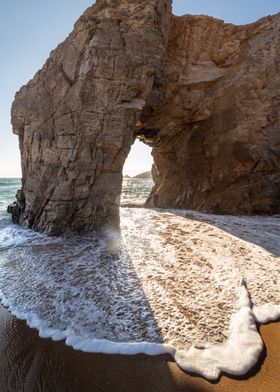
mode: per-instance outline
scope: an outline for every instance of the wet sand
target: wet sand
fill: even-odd
[[[107,392],[167,392],[184,391],[219,392],[242,391],[275,392],[280,390],[280,377],[279,373],[280,355],[280,323],[274,323],[259,328],[265,344],[264,352],[257,366],[245,377],[238,380],[224,376],[216,383],[211,383],[197,376],[185,374],[168,355],[153,357],[143,355],[127,356],[92,354],[76,351],[61,342],[54,342],[49,339],[41,339],[36,331],[27,327],[25,322],[12,317],[4,307],[0,306],[0,392],[90,392],[94,391]]]

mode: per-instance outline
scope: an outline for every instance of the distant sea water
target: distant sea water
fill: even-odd
[[[147,179],[124,178],[121,197],[120,230],[112,231],[102,235],[95,233],[74,236],[70,238],[50,237],[12,224],[10,215],[6,213],[7,205],[15,201],[15,195],[21,184],[20,179],[0,179],[0,300],[17,318],[26,320],[29,326],[38,330],[41,337],[49,337],[55,340],[65,339],[66,344],[83,351],[113,354],[134,354],[143,353],[152,355],[170,353],[182,369],[198,373],[209,379],[217,379],[224,368],[227,373],[238,375],[246,373],[256,362],[263,348],[262,341],[255,326],[256,319],[259,323],[280,318],[280,217],[252,217],[218,216],[183,210],[164,210],[140,208],[147,198],[153,183]]]
[[[121,198],[121,205],[124,206],[132,206],[130,205],[140,206],[144,204],[148,197],[154,182],[150,179],[132,178],[123,178],[123,184]]]
[[[123,178],[123,185],[121,197],[121,204],[126,206],[129,205],[134,205],[139,206],[143,205],[147,198],[153,185],[153,181],[151,179],[129,178]],[[21,186],[21,180],[18,178],[0,178],[0,219],[4,217],[8,217],[7,210],[7,206],[15,200],[15,196],[16,192]]]
[[[21,185],[21,180],[18,178],[0,178],[0,219],[4,217],[8,217],[7,210],[7,206],[12,203],[15,199],[15,195],[17,190],[20,189]]]

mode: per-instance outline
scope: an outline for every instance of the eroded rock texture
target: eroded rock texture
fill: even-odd
[[[174,17],[165,63],[166,90],[164,103],[158,107],[145,127],[160,130],[153,153],[155,164],[153,171],[155,186],[147,203],[148,206],[184,208],[216,213],[251,214],[280,212],[280,18],[279,14],[272,17],[265,18],[251,25],[243,26],[235,26],[209,17],[199,16]]]
[[[23,184],[20,199],[14,209],[19,217],[19,222],[27,227],[53,234],[94,230],[109,225],[118,225],[118,210],[122,179],[122,168],[135,136],[153,147],[155,185],[146,206],[185,208],[218,213],[280,213],[280,40],[280,15],[265,18],[251,25],[237,27],[209,17],[199,16],[171,17],[171,0],[99,0],[78,20],[72,33],[50,56],[41,71],[17,93],[12,110],[13,131],[19,135],[22,160]]]
[[[78,21],[69,37],[52,53],[44,66],[27,85],[18,92],[12,108],[13,132],[19,136],[22,161],[23,191],[25,198],[25,207],[21,208],[19,221],[25,226],[54,235],[67,232],[87,231],[105,226],[118,224],[118,211],[122,180],[122,168],[134,139],[134,129],[139,119],[147,97],[153,92],[149,99],[155,105],[161,96],[162,72],[162,62],[165,51],[171,15],[171,0],[98,0],[94,6],[90,7]]]

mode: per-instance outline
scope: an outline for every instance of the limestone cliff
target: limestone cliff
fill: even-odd
[[[192,16],[174,17],[164,67],[166,82],[165,100],[163,104],[153,108],[153,114],[144,125],[149,129],[158,130],[153,156],[155,163],[153,170],[155,185],[146,206],[185,208],[215,213],[247,214],[272,213],[280,213],[280,18],[279,14],[272,17],[266,17],[253,24],[244,26],[236,26],[205,16]],[[146,142],[152,144],[152,140]]]
[[[118,212],[124,162],[136,137],[152,146],[155,164],[152,171],[155,184],[146,206],[186,208],[219,213],[269,213],[280,212],[280,95],[280,15],[265,18],[251,25],[235,26],[209,17],[197,16],[171,17],[171,0],[99,0],[82,15],[68,38],[52,53],[44,66],[27,85],[17,93],[12,109],[13,131],[19,136],[23,175],[22,191],[18,193],[17,206],[11,208],[15,219],[25,226],[54,235],[71,232],[82,232],[118,224]]]
[[[117,225],[119,201],[122,183],[122,168],[134,139],[134,129],[147,99],[151,92],[150,100],[155,104],[161,97],[160,91],[163,77],[162,62],[165,51],[171,15],[171,0],[98,0],[96,4],[88,9],[77,22],[72,33],[50,56],[43,68],[35,76],[32,80],[17,93],[12,109],[13,132],[19,136],[23,177],[22,190],[23,200],[19,201],[17,208],[10,208],[16,213],[20,211],[19,222],[27,227],[55,235],[67,232],[83,232],[109,225]]]

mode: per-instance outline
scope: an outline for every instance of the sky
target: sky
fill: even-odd
[[[0,51],[1,55],[0,68],[0,177],[21,177],[18,137],[12,134],[10,122],[10,109],[15,93],[23,85],[27,83],[42,66],[48,57],[50,52],[71,32],[74,23],[86,8],[92,4],[93,0],[50,0],[46,1],[34,0],[1,0],[0,5]],[[280,0],[173,0],[173,13],[177,15],[188,14],[207,14],[224,20],[231,23],[242,24],[253,22],[264,16],[280,12]],[[135,142],[124,168],[124,173],[133,175],[150,169],[152,162],[151,149],[140,142]]]

